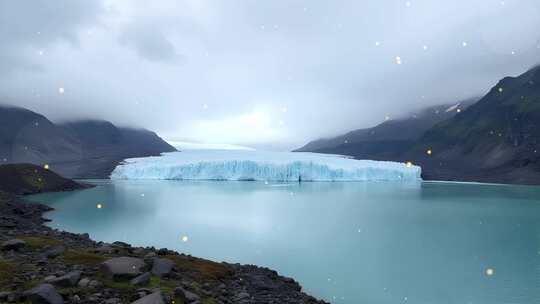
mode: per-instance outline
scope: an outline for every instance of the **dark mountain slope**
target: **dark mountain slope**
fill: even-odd
[[[151,131],[140,129],[119,128],[108,122],[91,120],[72,122],[61,125],[56,125],[43,116],[25,109],[0,106],[0,160],[6,163],[31,163],[41,165],[47,164],[55,171],[67,177],[74,178],[106,178],[118,163],[126,158],[158,155],[163,152],[177,151]]]
[[[108,121],[87,120],[86,121],[72,122],[62,125],[65,130],[80,141],[82,153],[82,161],[71,163],[66,163],[60,164],[63,171],[70,172],[82,172],[77,174],[69,174],[68,176],[91,178],[101,178],[108,177],[117,164],[126,158],[150,156],[156,156],[163,152],[172,152],[176,150],[153,132],[143,129],[118,128]]]
[[[12,107],[4,107],[0,106],[0,160],[7,162],[51,163],[54,159],[63,159],[67,161],[72,161],[80,158],[79,153],[80,149],[77,140],[43,116],[25,109]]]
[[[466,180],[540,184],[540,68],[537,67],[517,77],[506,77],[490,90],[488,94],[468,109],[428,130],[411,151],[407,152],[407,157],[422,165],[426,178],[439,179]],[[432,149],[431,157],[425,153],[426,149]]]
[[[438,116],[441,120],[429,119],[430,116],[421,116],[421,122],[410,119],[386,122],[374,128],[355,131],[334,139],[311,143],[299,150],[350,155],[360,159],[410,161],[422,167],[424,179],[489,182],[521,184],[540,184],[540,67],[536,67],[517,77],[507,77],[502,80],[477,102],[467,108],[460,105],[461,112],[448,111],[449,117]]]
[[[423,110],[408,117],[394,120],[388,120],[372,128],[362,129],[356,130],[334,138],[328,139],[323,139],[311,142],[296,151],[304,151],[348,155],[360,159],[391,160],[399,160],[401,155],[413,147],[418,139],[424,134],[424,132],[438,123],[454,116],[458,110],[462,111],[476,100],[466,100],[458,103],[442,105],[430,107]]]
[[[79,189],[83,189],[89,187],[64,178],[51,171],[39,166],[31,164],[9,164],[7,165],[0,165],[0,191],[17,194],[33,194],[42,192],[59,191],[69,191]]]

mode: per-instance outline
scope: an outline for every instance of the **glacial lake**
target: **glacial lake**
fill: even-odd
[[[306,292],[334,303],[417,303],[421,304],[480,303],[540,303],[540,187],[424,182],[401,183],[383,182],[317,183],[211,182],[161,181],[123,181],[93,180],[96,188],[75,192],[32,195],[32,200],[46,203],[56,209],[45,216],[53,220],[50,225],[59,229],[80,233],[88,232],[93,239],[110,242],[119,240],[140,246],[165,247],[212,260],[253,264],[269,267],[300,282]]]

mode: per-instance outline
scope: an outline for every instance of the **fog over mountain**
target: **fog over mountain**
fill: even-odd
[[[388,117],[402,116],[426,106],[447,103],[483,95],[504,76],[517,76],[540,61],[540,2],[536,0],[464,0],[452,1],[412,0],[329,1],[315,0],[267,1],[206,0],[126,1],[17,0],[0,2],[0,103],[26,107],[57,121],[90,118],[107,119],[117,124],[146,127],[170,140],[224,143],[283,149],[297,147],[312,139],[342,133],[349,130],[373,126]]]

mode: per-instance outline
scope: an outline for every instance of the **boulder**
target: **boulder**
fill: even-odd
[[[22,240],[18,239],[13,239],[6,241],[1,244],[0,248],[5,251],[12,250],[18,250],[22,248],[26,245],[26,242]]]
[[[185,289],[181,287],[177,287],[174,291],[175,296],[182,300],[184,304],[185,303],[191,303],[196,302],[200,300],[200,297],[194,293],[186,290]]]
[[[130,281],[130,284],[134,286],[143,285],[145,285],[149,281],[151,276],[150,272],[146,272],[134,278]]]
[[[78,282],[78,286],[82,288],[85,288],[89,286],[89,283],[92,281],[88,278],[84,278],[82,279]]]
[[[28,299],[34,304],[63,304],[64,302],[61,296],[56,290],[53,285],[49,284],[42,284],[24,293],[24,296]]]
[[[163,297],[161,293],[161,291],[157,291],[142,298],[134,302],[131,303],[133,304],[164,304]]]
[[[155,276],[161,277],[166,276],[170,274],[174,266],[174,262],[168,259],[162,258],[154,258],[153,261],[153,265],[151,270],[152,274],[157,275]]]
[[[47,250],[44,254],[47,258],[52,259],[57,257],[63,254],[65,251],[66,250],[64,246],[56,246],[52,248]]]
[[[59,287],[69,287],[76,286],[79,281],[81,276],[81,272],[79,271],[72,271],[63,276],[53,279],[48,282],[52,284]]]
[[[119,278],[132,278],[137,276],[141,274],[145,264],[143,260],[138,258],[128,257],[119,257],[110,259],[101,264],[101,270],[109,276],[114,279]]]

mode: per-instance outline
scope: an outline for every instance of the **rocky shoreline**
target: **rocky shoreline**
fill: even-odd
[[[272,270],[255,266],[213,262],[165,249],[134,247],[123,242],[105,243],[91,240],[87,234],[77,234],[55,230],[44,225],[43,213],[52,210],[49,206],[25,202],[20,196],[0,191],[0,303],[47,303],[51,304],[74,303],[112,304],[127,303],[147,304],[170,303],[177,304],[190,303],[194,304],[259,303],[326,303],[303,293],[300,285],[292,279],[283,277]]]

